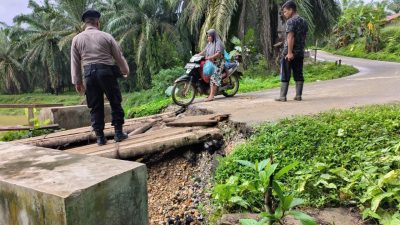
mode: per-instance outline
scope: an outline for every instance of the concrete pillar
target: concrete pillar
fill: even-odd
[[[23,145],[0,143],[0,225],[42,225],[47,224],[58,225],[148,225],[147,200],[147,171],[145,165],[139,163],[64,153],[60,151]]]
[[[90,119],[90,109],[85,105],[77,105],[75,106],[67,106],[59,107],[45,108],[40,111],[39,116],[39,121],[44,121],[49,120],[53,124],[59,124],[60,128],[71,129],[78,128],[92,125],[91,124]],[[105,122],[111,122],[111,108],[109,104],[104,104],[105,112]]]

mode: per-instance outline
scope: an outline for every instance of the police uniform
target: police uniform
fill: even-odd
[[[122,131],[122,127],[124,123],[124,112],[121,104],[122,100],[121,93],[117,80],[116,67],[119,68],[120,73],[129,75],[129,68],[120,48],[115,40],[110,34],[101,31],[96,27],[88,24],[85,30],[73,38],[71,49],[71,75],[73,84],[83,84],[85,81],[86,91],[86,96],[87,104],[90,109],[91,119],[91,124],[98,138],[98,145],[105,144],[106,141],[104,137],[104,100],[103,95],[105,94],[110,103],[112,114],[112,124],[115,128],[116,133],[115,140],[120,141],[128,137]],[[82,16],[83,23],[88,18],[100,18],[100,12],[93,10],[87,10]],[[84,79],[82,79],[82,67],[83,69]]]

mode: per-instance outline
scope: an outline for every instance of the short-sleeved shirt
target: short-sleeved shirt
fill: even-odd
[[[112,65],[117,64],[123,74],[129,74],[129,68],[127,63],[125,59],[119,46],[113,37],[109,34],[101,31],[94,27],[90,26],[81,33],[74,37],[71,48],[71,76],[73,84],[77,84],[82,83],[82,79],[81,70],[82,66],[93,64],[99,64]]]
[[[286,34],[293,32],[294,34],[294,39],[293,54],[296,56],[304,57],[304,51],[306,42],[306,38],[308,30],[308,25],[305,19],[297,15],[287,20]],[[287,39],[286,39],[284,47],[283,54],[285,57],[288,53],[288,43]]]

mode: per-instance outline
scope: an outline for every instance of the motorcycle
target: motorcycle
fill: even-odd
[[[206,76],[203,72],[203,68],[206,62],[205,57],[200,55],[195,55],[191,57],[190,62],[185,65],[186,73],[174,81],[174,85],[172,89],[172,98],[174,103],[180,106],[186,107],[192,103],[197,95],[208,95],[210,92],[210,76]],[[225,63],[224,68],[222,72],[222,80],[221,85],[218,89],[216,95],[222,94],[226,97],[232,97],[236,95],[239,89],[239,81],[242,75],[239,69],[240,54],[234,57],[233,62]]]

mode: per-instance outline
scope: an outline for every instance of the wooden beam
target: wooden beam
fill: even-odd
[[[59,127],[59,125],[57,124],[51,124],[53,125],[48,125],[37,127],[36,128],[32,126],[4,126],[0,127],[0,131],[18,131],[27,130],[31,130],[52,129],[58,129]]]
[[[201,126],[215,126],[220,122],[227,120],[229,118],[229,114],[209,114],[211,115],[192,116],[188,116],[181,118],[178,119],[174,121],[170,122],[167,123],[167,126],[180,127]]]
[[[34,120],[33,122],[34,116],[33,108],[28,108],[28,123],[30,126],[34,126]]]
[[[151,122],[147,124],[146,124],[143,126],[136,129],[128,134],[128,136],[131,136],[140,134],[144,133],[153,127],[156,123],[154,120],[153,122]]]
[[[0,104],[0,108],[41,108],[56,107],[65,106],[62,104]]]

